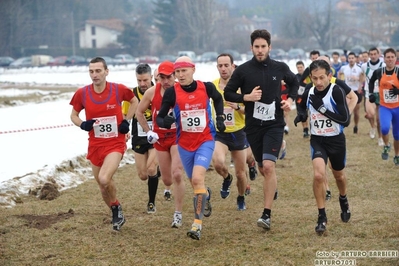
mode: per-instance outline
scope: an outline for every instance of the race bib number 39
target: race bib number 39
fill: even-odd
[[[275,118],[275,102],[274,100],[271,104],[267,104],[259,102],[255,102],[254,105],[254,110],[253,117],[261,120],[264,121],[274,120]]]
[[[205,128],[206,124],[206,117],[204,108],[199,110],[187,110],[181,111],[181,120],[182,130],[188,132],[203,132]]]
[[[92,118],[96,120],[96,121],[93,126],[94,134],[95,138],[113,138],[118,136],[117,123],[117,121],[116,116],[107,116],[109,117]]]

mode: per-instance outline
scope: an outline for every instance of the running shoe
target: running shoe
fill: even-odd
[[[173,221],[171,225],[172,228],[178,228],[182,226],[182,214],[183,213],[175,212],[173,217]]]
[[[343,200],[340,196],[339,199],[339,201],[341,209],[341,220],[346,223],[347,222],[350,220],[351,214],[350,209],[349,211],[349,206],[348,199],[345,197]]]
[[[256,178],[258,174],[256,167],[256,165],[255,160],[251,166],[248,166],[249,170],[249,174],[250,180],[254,181]]]
[[[270,230],[271,221],[269,216],[267,214],[263,214],[262,217],[257,220],[257,224],[259,228],[260,227],[266,230]]]
[[[316,233],[319,235],[323,235],[326,230],[327,218],[327,217],[320,215],[319,214],[317,224],[315,228]]]
[[[230,188],[233,178],[233,177],[230,173],[223,181],[222,186],[220,192],[221,198],[225,199],[229,197],[230,193]]]
[[[328,201],[331,199],[331,191],[329,190],[326,191],[326,196],[325,200]]]
[[[211,193],[212,193],[210,188],[208,187],[207,186],[208,195],[206,200],[204,212],[204,216],[207,217],[211,216],[212,212],[212,208],[210,200],[211,200]]]
[[[201,225],[199,224],[193,223],[191,229],[187,232],[187,236],[191,237],[192,239],[199,240],[201,235]]]
[[[170,191],[165,191],[164,193],[164,197],[166,201],[171,201],[171,195]]]
[[[376,134],[376,129],[375,128],[371,128],[369,134],[370,138],[373,139],[375,138]]]
[[[148,202],[147,209],[147,213],[150,214],[154,214],[156,212],[156,208],[155,204],[150,202],[149,204]]]
[[[395,156],[393,159],[395,166],[399,166],[399,156]]]
[[[251,191],[250,185],[248,184],[245,191],[245,196],[246,196],[250,195]]]
[[[389,145],[385,145],[383,149],[383,151],[381,155],[383,160],[388,160],[389,154],[389,152],[391,148],[391,144],[387,144]]]
[[[237,210],[242,211],[246,210],[245,197],[243,196],[238,196],[237,199]]]
[[[358,127],[356,126],[354,126],[353,131],[354,134],[357,134],[358,132]]]
[[[117,231],[121,231],[120,230],[122,226],[125,222],[125,220],[120,203],[119,205],[111,206],[112,214],[112,222],[113,230]]]

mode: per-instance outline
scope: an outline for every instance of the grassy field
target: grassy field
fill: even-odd
[[[230,198],[222,200],[219,195],[221,179],[214,171],[208,171],[206,183],[213,189],[213,212],[211,217],[205,218],[201,241],[194,241],[185,234],[193,222],[192,190],[186,181],[186,193],[183,214],[183,226],[179,229],[170,228],[174,207],[173,201],[167,203],[163,198],[163,185],[160,181],[157,199],[157,212],[152,215],[146,213],[147,185],[137,177],[134,165],[128,165],[119,169],[115,177],[118,193],[127,221],[119,233],[112,232],[110,222],[110,212],[103,203],[96,182],[91,180],[75,188],[64,191],[54,201],[44,201],[32,196],[22,197],[22,203],[10,209],[0,209],[0,265],[315,265],[315,260],[321,258],[321,252],[399,250],[399,167],[394,166],[391,153],[388,161],[381,161],[381,149],[377,144],[377,140],[371,140],[368,135],[369,126],[362,114],[359,134],[353,135],[351,126],[346,130],[347,140],[347,159],[348,197],[352,213],[350,223],[341,223],[337,189],[331,173],[328,174],[333,197],[326,205],[328,219],[327,234],[319,237],[314,231],[317,218],[317,210],[312,190],[312,169],[309,154],[309,141],[302,138],[302,130],[292,125],[294,114],[290,114],[290,134],[285,137],[287,141],[287,157],[277,163],[279,198],[273,205],[271,230],[266,232],[255,224],[263,211],[262,176],[251,182],[251,194],[246,197],[247,210],[242,212],[236,210],[237,189],[233,186]],[[399,258],[356,258],[356,265],[399,265]]]

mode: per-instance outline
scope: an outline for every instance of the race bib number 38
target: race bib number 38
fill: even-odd
[[[254,110],[253,117],[261,120],[264,121],[274,120],[275,118],[275,102],[274,100],[271,104],[267,104],[259,102],[255,102],[254,105]]]
[[[182,130],[188,132],[203,132],[205,128],[206,124],[206,117],[204,108],[199,110],[187,110],[181,111],[181,120]]]
[[[93,126],[94,134],[95,138],[113,138],[118,136],[117,123],[117,121],[116,116],[107,116],[109,117],[92,118],[96,120],[96,121]]]

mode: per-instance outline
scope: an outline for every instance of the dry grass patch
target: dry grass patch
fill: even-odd
[[[274,204],[272,214],[272,229],[266,232],[255,225],[263,210],[262,177],[251,182],[251,194],[246,198],[247,210],[242,212],[236,210],[236,189],[233,185],[231,196],[227,199],[221,199],[219,193],[221,178],[213,171],[208,171],[206,183],[213,189],[213,212],[211,217],[205,218],[202,237],[199,242],[185,236],[193,220],[192,190],[187,181],[183,213],[183,226],[179,229],[170,228],[174,207],[173,200],[169,202],[163,200],[163,185],[160,181],[156,203],[157,211],[153,216],[146,213],[147,195],[147,184],[137,177],[134,165],[128,165],[119,169],[115,178],[118,193],[127,221],[119,233],[112,232],[110,222],[110,212],[102,202],[98,188],[94,180],[88,181],[78,187],[61,192],[60,198],[50,201],[42,201],[33,196],[23,197],[22,203],[11,209],[1,209],[0,224],[0,265],[314,265],[316,251],[373,250],[399,250],[399,195],[399,168],[393,165],[391,152],[389,161],[381,161],[381,148],[377,146],[377,140],[371,140],[368,136],[369,125],[362,118],[358,135],[352,134],[352,127],[346,129],[348,153],[347,158],[348,197],[352,212],[351,222],[341,223],[337,189],[331,173],[328,174],[333,199],[327,203],[328,234],[321,237],[314,232],[317,216],[317,210],[312,190],[312,170],[309,152],[309,141],[302,138],[301,128],[294,128],[290,120],[291,131],[287,137],[287,158],[277,163],[279,198]],[[399,259],[357,258],[357,265],[399,265]],[[40,230],[28,222],[41,217],[40,223],[48,223],[46,228]]]

